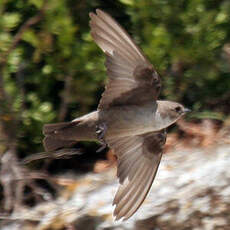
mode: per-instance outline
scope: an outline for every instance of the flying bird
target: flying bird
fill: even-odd
[[[145,199],[150,189],[157,172],[158,167],[161,159],[164,145],[166,141],[166,128],[174,123],[189,110],[177,102],[157,100],[161,89],[161,80],[159,75],[153,66],[123,28],[109,15],[101,10],[97,9],[95,13],[89,13],[90,19],[91,35],[95,42],[102,50],[106,57],[105,65],[107,70],[108,80],[105,89],[98,106],[97,110],[68,122],[44,125],[43,132],[45,136],[43,143],[46,151],[52,151],[73,146],[76,142],[85,140],[101,142],[103,147],[106,146],[114,150],[118,160],[117,173],[120,185],[114,199],[113,204],[115,206],[114,215],[117,220],[122,218],[125,220],[132,216],[138,209]]]

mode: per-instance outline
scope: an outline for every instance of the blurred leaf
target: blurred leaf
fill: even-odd
[[[39,9],[42,7],[44,0],[29,0],[29,4],[30,3],[35,6]]]
[[[8,60],[9,67],[9,71],[13,73],[14,71],[15,73],[18,69],[19,64],[21,60],[22,54],[22,49],[20,48],[18,48],[14,50],[10,53]]]
[[[30,44],[35,47],[37,47],[39,43],[38,37],[32,29],[28,29],[30,30],[25,31],[22,37],[22,39]]]
[[[5,30],[7,31],[11,31],[12,30],[20,23],[21,19],[21,17],[19,13],[5,13],[2,17],[2,25],[3,25]]]
[[[3,32],[1,33],[0,31],[0,51],[7,51],[9,48],[10,47],[12,38],[10,34]],[[1,57],[1,53],[0,55]]]
[[[126,5],[134,5],[134,2],[136,1],[132,0],[119,0],[120,2]]]

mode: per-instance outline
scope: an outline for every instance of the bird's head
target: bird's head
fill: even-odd
[[[176,102],[168,101],[158,101],[158,111],[162,119],[163,119],[169,123],[171,123],[168,125],[170,125],[177,121],[177,120],[188,112],[190,112],[190,109],[185,108],[184,106]]]

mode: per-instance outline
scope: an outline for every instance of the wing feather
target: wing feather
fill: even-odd
[[[126,217],[123,219],[125,220],[129,218],[129,217],[133,215],[143,202],[145,199],[150,189],[156,174],[159,165],[158,163],[157,168],[152,167],[148,168],[148,172],[146,174],[144,179],[142,180],[138,190],[132,200],[127,203],[127,208],[125,209]]]
[[[147,185],[150,177],[149,169],[143,168],[142,169],[143,173],[139,175],[139,178],[137,178],[137,182],[139,183],[139,187],[137,189],[132,183],[129,187],[130,194],[127,194],[126,199],[122,199],[119,203],[120,204],[116,207],[117,209],[117,219],[121,218],[121,217],[125,216],[125,219],[129,217],[127,216],[130,212],[133,213],[133,209],[137,210],[136,209],[136,206],[141,204],[140,203],[139,199],[140,200],[142,201],[144,195],[144,198],[146,195],[143,191]]]
[[[121,218],[127,219],[133,215],[137,210],[143,202],[148,193],[150,189],[157,172],[161,158],[163,149],[166,139],[166,130],[161,130],[161,131],[149,133],[143,135],[126,137],[122,138],[118,138],[107,140],[110,147],[114,149],[115,153],[118,157],[118,166],[117,175],[119,179],[120,185],[113,202],[113,205],[116,205],[114,212],[117,220]]]
[[[104,12],[98,9],[96,11],[98,17],[96,21],[96,25],[101,25],[105,27],[103,28],[109,32],[107,33],[109,33],[115,37],[122,43],[127,46],[126,47],[126,48],[131,50],[135,56],[140,56],[138,57],[144,60],[142,61],[146,61],[143,55],[139,49],[134,43],[130,37],[127,33],[114,19]]]
[[[153,67],[128,34],[114,19],[104,12],[100,10],[96,10],[96,14],[90,13],[91,22],[90,20],[91,34],[94,40],[106,55],[106,61],[105,65],[107,69],[107,73],[109,77],[109,80],[107,84],[98,107],[100,109],[106,109],[112,106],[119,105],[131,105],[141,104],[156,100],[157,97],[160,91],[160,79]],[[157,80],[157,84],[153,84],[153,79]],[[143,87],[143,91],[139,89]]]

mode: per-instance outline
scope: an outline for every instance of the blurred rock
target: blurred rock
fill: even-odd
[[[118,186],[116,178],[116,169],[112,168],[100,174],[90,173],[78,179],[69,191],[69,195],[61,196],[55,201],[43,203],[35,208],[13,215],[12,218],[24,220],[24,224],[22,229],[29,229],[28,224],[34,219],[34,226],[36,226],[36,230],[57,229],[55,230],[64,229],[79,230],[83,229],[110,230],[154,230],[152,229],[170,230],[174,229],[181,230],[190,230],[188,229],[200,230],[229,229],[230,223],[230,160],[230,145],[222,145],[218,147],[176,150],[169,154],[164,155],[156,178],[149,195],[141,207],[134,216],[127,221],[123,222],[122,221],[114,222],[112,215],[113,210],[112,201]],[[9,230],[11,230],[15,228],[3,228]]]
[[[216,137],[217,135],[218,130],[217,126],[212,119],[203,119],[201,123],[197,124],[192,122],[187,122],[183,119],[180,119],[177,123],[180,130],[184,132],[185,134],[185,138],[183,138],[184,145],[187,146],[191,146],[208,147],[211,145],[215,145],[218,140]]]
[[[98,175],[91,175],[95,188],[85,196],[85,204],[82,211],[85,213],[90,213],[96,217],[100,216],[103,217],[101,223],[96,229],[100,230],[111,229],[133,229],[137,230],[168,229],[205,229],[209,230],[214,229],[229,229],[230,223],[230,190],[229,186],[230,180],[230,146],[221,146],[211,149],[205,148],[205,150],[197,149],[188,149],[170,154],[164,156],[160,166],[159,171],[150,193],[143,205],[134,216],[125,222],[113,222],[112,213],[112,200],[117,188],[117,183],[114,183],[112,178],[114,173],[114,168],[108,172]],[[75,196],[79,196],[79,191],[76,191]]]

